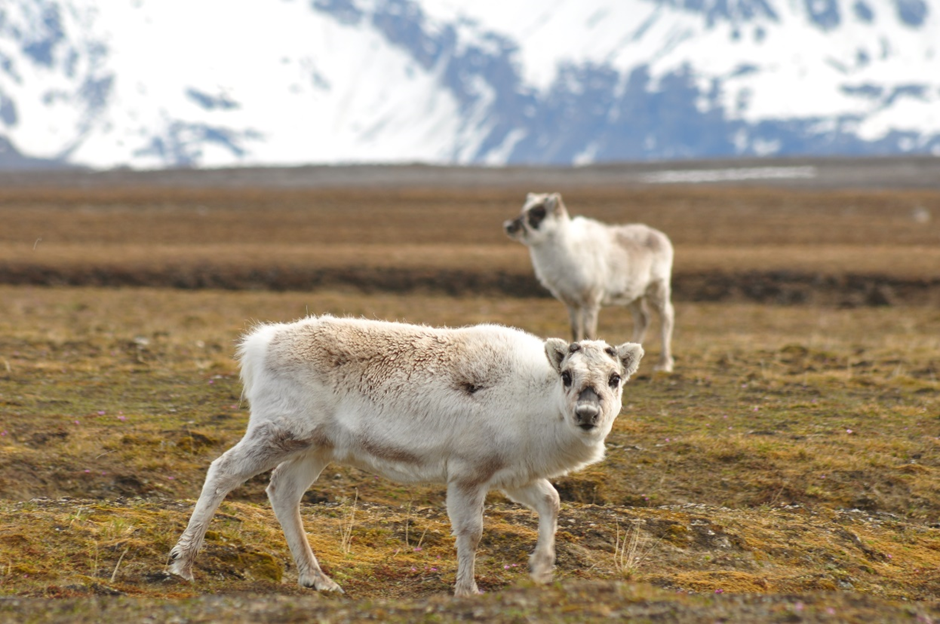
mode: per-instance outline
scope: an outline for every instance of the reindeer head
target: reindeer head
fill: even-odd
[[[614,420],[621,410],[623,385],[637,369],[644,352],[641,346],[635,343],[625,343],[615,348],[602,341],[587,340],[568,344],[565,340],[553,338],[545,341],[545,351],[550,363],[559,375],[564,395],[565,413],[571,425],[587,435],[605,437],[610,431]]]
[[[504,229],[509,237],[525,244],[533,244],[543,240],[564,221],[569,218],[560,193],[549,193],[541,194],[529,193],[519,217],[504,222]]]

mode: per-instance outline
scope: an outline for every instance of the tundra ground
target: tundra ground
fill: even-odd
[[[105,191],[19,191],[4,198],[0,265],[21,284],[0,287],[0,621],[357,621],[597,621],[614,616],[667,621],[932,621],[940,619],[940,312],[929,297],[905,299],[900,283],[928,288],[937,271],[938,194],[733,190],[603,191],[565,194],[569,205],[611,220],[642,220],[674,234],[679,275],[765,276],[788,271],[809,274],[808,297],[760,302],[737,286],[728,297],[677,297],[676,373],[652,374],[658,346],[653,339],[638,376],[628,382],[605,462],[555,482],[562,495],[556,585],[535,588],[527,581],[526,560],[536,536],[534,514],[492,493],[476,570],[483,597],[457,601],[449,597],[457,568],[440,486],[402,486],[355,470],[331,466],[309,492],[301,509],[314,550],[346,595],[326,597],[299,588],[281,532],[266,500],[262,475],[232,493],[213,522],[191,584],[165,575],[166,555],[184,527],[210,462],[239,439],[248,419],[232,357],[235,339],[255,321],[278,321],[324,312],[441,325],[501,322],[544,336],[567,336],[563,306],[533,289],[509,296],[498,287],[449,284],[456,276],[503,274],[534,282],[524,248],[501,238],[500,221],[518,212],[517,192],[464,194],[419,189],[389,194],[355,192]],[[391,267],[406,276],[430,270],[433,280],[364,286],[329,282],[309,292],[278,286],[275,275],[310,265],[377,275]],[[221,290],[159,281],[159,275],[218,275],[228,267],[256,280]],[[629,313],[605,307],[599,333],[613,343],[630,338]],[[121,272],[138,276],[141,286],[50,286],[69,274],[106,284]],[[885,277],[880,290],[827,292],[864,275]]]
[[[496,494],[490,496],[478,570],[481,588],[499,596],[456,608],[528,613],[510,605],[517,598],[542,617],[543,600],[629,614],[665,600],[674,610],[751,609],[844,617],[861,606],[890,620],[895,609],[936,618],[940,582],[940,498],[936,487],[940,462],[937,371],[940,366],[940,312],[926,308],[823,308],[687,303],[679,305],[681,336],[676,374],[651,374],[647,365],[625,388],[624,411],[615,426],[604,463],[556,482],[564,500],[559,531],[558,589],[544,592],[526,585],[526,558],[535,541],[535,517]],[[209,462],[240,438],[247,416],[231,355],[234,340],[252,319],[287,320],[313,311],[456,325],[483,321],[513,322],[541,335],[564,335],[566,327],[557,303],[548,299],[385,295],[8,287],[2,289],[0,464],[0,589],[38,619],[66,609],[192,610],[192,622],[206,606],[200,596],[255,594],[274,619],[305,593],[294,585],[289,554],[257,477],[232,494],[214,521],[192,585],[163,574],[167,553],[185,524]],[[302,509],[312,542],[324,566],[347,591],[346,598],[304,598],[317,613],[364,613],[367,605],[411,613],[417,600],[449,593],[456,567],[440,486],[404,487],[355,470],[332,466],[311,490]],[[604,316],[603,334],[620,338],[627,332],[626,318],[611,311]],[[603,608],[587,597],[595,590],[613,601]]]

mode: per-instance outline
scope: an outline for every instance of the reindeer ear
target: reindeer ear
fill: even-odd
[[[560,374],[561,372],[561,364],[569,351],[569,345],[565,340],[554,338],[550,338],[545,341],[544,347],[546,355],[553,368]]]
[[[557,194],[550,194],[544,197],[543,204],[546,210],[551,212],[555,212],[557,208],[558,202],[558,198]]]
[[[636,343],[624,343],[616,348],[617,355],[624,369],[624,376],[628,378],[634,374],[637,370],[644,353],[642,346]]]

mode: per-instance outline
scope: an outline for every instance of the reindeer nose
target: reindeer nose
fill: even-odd
[[[600,413],[600,398],[593,388],[586,388],[579,393],[577,402],[575,408],[575,414],[577,418],[579,427],[585,430],[589,430],[595,427]]]
[[[596,406],[588,404],[581,405],[579,404],[576,408],[575,413],[578,419],[578,426],[587,430],[596,426],[597,421],[600,411]]]

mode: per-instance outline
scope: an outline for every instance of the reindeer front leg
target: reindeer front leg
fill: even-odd
[[[550,482],[545,479],[539,479],[524,487],[505,491],[511,499],[532,509],[537,512],[539,520],[538,538],[536,547],[530,557],[529,564],[531,576],[536,582],[543,583],[549,582],[552,578],[555,560],[555,535],[557,528],[557,520],[560,508],[560,498],[557,492]]]
[[[572,336],[572,340],[576,342],[584,339],[584,330],[581,307],[572,303],[565,303],[568,312]]]
[[[455,590],[455,596],[459,597],[475,595],[480,593],[476,585],[474,573],[476,549],[482,536],[483,524],[483,511],[486,489],[478,485],[461,482],[450,482],[447,489],[447,510],[456,540],[458,566]]]
[[[583,339],[593,340],[597,340],[597,333],[598,317],[600,309],[600,304],[591,303],[585,306],[582,310],[583,318],[582,322],[583,328]]]

